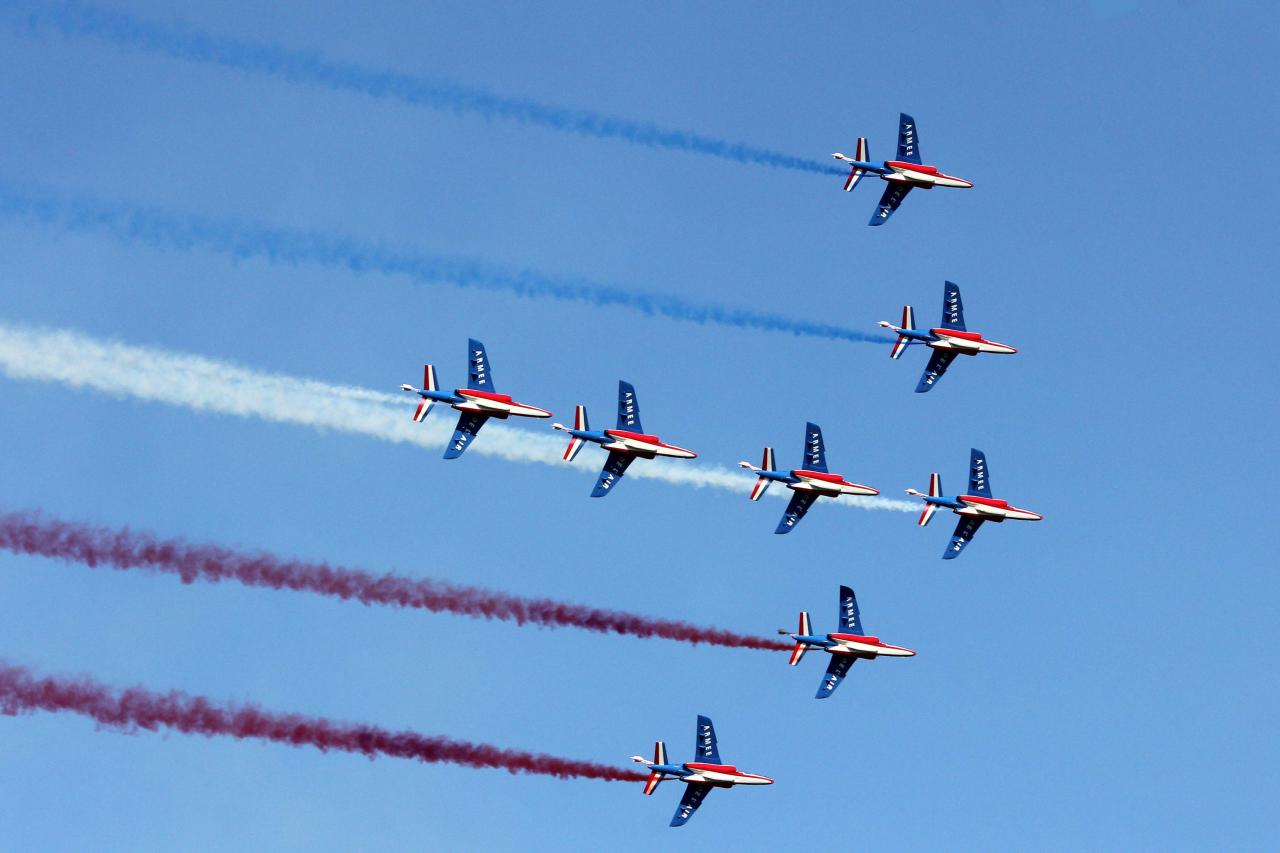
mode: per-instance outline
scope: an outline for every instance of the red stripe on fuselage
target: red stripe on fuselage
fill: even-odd
[[[934,328],[929,331],[934,335],[957,338],[979,342],[986,342],[984,338],[978,333],[957,330],[944,328]]]
[[[803,478],[819,480],[827,482],[850,485],[844,479],[841,475],[797,469],[792,471],[792,476]]]
[[[900,169],[928,174],[941,174],[936,167],[900,161],[886,161],[885,165],[891,168]]]
[[[640,441],[651,444],[664,446],[658,436],[649,434],[644,434],[618,430],[605,430],[606,435],[618,438]]]
[[[836,633],[828,635],[830,639],[839,641],[854,642],[872,645],[884,645],[878,637]]]
[[[698,771],[708,771],[721,773],[729,775],[750,775],[740,773],[736,767],[732,765],[721,765],[705,763],[686,763],[685,767],[691,770]]]
[[[510,404],[514,402],[510,395],[488,392],[472,389],[456,389],[454,394],[467,398],[478,398]]]
[[[963,495],[959,498],[962,502],[979,504],[1001,508],[1009,508],[1008,502],[1004,500],[968,495]]]

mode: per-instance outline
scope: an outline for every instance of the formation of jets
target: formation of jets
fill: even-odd
[[[420,398],[412,419],[421,423],[435,403],[445,403],[461,414],[443,457],[460,458],[489,418],[549,418],[553,413],[497,392],[485,346],[472,338],[468,346],[468,386],[448,392],[439,390],[433,365],[425,365],[423,387],[400,386]],[[590,496],[603,497],[611,493],[636,458],[693,459],[698,454],[643,431],[636,389],[630,382],[619,381],[616,427],[592,431],[584,405],[576,405],[572,427],[553,422],[553,428],[570,436],[562,459],[571,463],[587,443],[598,444],[608,455]],[[800,468],[783,471],[776,467],[773,447],[765,447],[761,464],[738,463],[756,477],[749,498],[757,502],[776,481],[792,493],[775,534],[790,533],[820,497],[873,496],[881,492],[829,471],[822,431],[816,423],[807,422]],[[788,664],[798,665],[808,650],[819,650],[831,656],[814,698],[829,699],[857,660],[915,656],[913,649],[886,643],[865,631],[853,588],[840,586],[836,632],[813,634],[808,611],[801,611],[796,632],[778,629],[794,641]],[[686,786],[670,825],[679,827],[688,821],[713,788],[772,784],[773,780],[721,762],[713,724],[707,716],[698,716],[694,760],[679,764],[669,763],[663,741],[655,743],[653,758],[631,757],[649,770],[643,792],[650,796],[664,779],[683,782]],[[911,305],[903,307],[901,324],[878,323],[896,335],[889,355],[896,360],[911,346],[922,345],[932,352],[915,391],[930,392],[958,355],[1015,354],[1017,349],[967,330],[959,286],[947,280],[944,285],[942,319],[937,327],[917,330]],[[922,163],[916,121],[904,112],[900,117],[896,158],[879,163],[869,161],[867,139],[858,138],[855,156],[833,155],[851,166],[843,188],[850,192],[866,174],[875,174],[887,184],[869,224],[877,227],[888,220],[913,188],[971,188],[974,184]],[[925,503],[917,524],[925,527],[939,508],[950,509],[960,517],[942,559],[957,558],[984,522],[1039,521],[1043,516],[992,497],[986,454],[972,449],[967,494],[943,496],[939,474],[931,474],[928,493],[906,489]]]

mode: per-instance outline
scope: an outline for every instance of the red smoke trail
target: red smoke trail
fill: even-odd
[[[10,715],[31,711],[72,712],[90,717],[102,726],[127,731],[169,729],[208,736],[229,735],[238,739],[256,738],[297,746],[311,745],[323,751],[335,750],[360,753],[372,759],[382,755],[432,763],[445,762],[471,767],[504,769],[512,773],[546,774],[560,778],[585,778],[609,781],[644,781],[647,775],[592,762],[578,761],[405,731],[394,731],[367,725],[334,722],[318,717],[272,712],[250,705],[221,705],[208,698],[175,692],[158,694],[137,686],[120,691],[86,678],[37,677],[25,668],[0,662],[0,712]]]
[[[235,580],[249,586],[306,591],[373,604],[382,604],[554,627],[568,627],[647,638],[660,638],[736,648],[787,651],[792,644],[669,620],[545,599],[532,599],[476,588],[309,562],[289,560],[262,553],[241,553],[221,546],[192,544],[179,539],[166,539],[125,529],[116,530],[45,518],[36,512],[0,513],[0,549],[128,570],[133,569],[179,575],[183,582]]]

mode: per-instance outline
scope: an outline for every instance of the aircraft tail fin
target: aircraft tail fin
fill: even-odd
[[[585,443],[584,439],[572,434],[570,440],[563,456],[564,461],[572,463]],[[579,431],[585,431],[589,429],[585,406],[580,404],[575,407],[575,416],[573,429]],[[553,425],[556,429],[566,429],[558,423]]]
[[[745,462],[740,463],[741,467],[757,471],[774,471],[774,450],[770,447],[764,447],[762,462],[760,469]],[[750,499],[755,502],[766,492],[771,480],[765,477],[758,477],[750,494]]]
[[[797,665],[804,655],[808,648],[806,644],[798,641],[791,653],[789,661],[789,665],[793,666]],[[811,630],[809,613],[806,611],[801,611],[799,616],[798,635],[803,636],[809,636]]]
[[[653,765],[666,765],[667,759],[664,741],[655,741],[653,762],[648,762],[638,757],[632,758],[642,763]],[[650,796],[665,777],[663,773],[658,771],[651,771],[645,783],[643,793]]]
[[[926,502],[925,506],[920,515],[918,521],[918,525],[922,527],[927,525],[937,510],[937,504]],[[928,496],[933,497],[937,497],[941,496],[940,474],[936,473],[931,473]]]
[[[423,391],[437,391],[437,383],[434,365],[426,364],[424,368]],[[423,422],[434,404],[432,400],[421,398],[412,416],[414,421],[418,423]],[[411,391],[417,390],[408,385],[401,385],[402,390]]]
[[[910,331],[914,330],[914,315],[912,306],[907,305],[903,307],[901,327],[901,331]],[[900,333],[891,352],[891,359],[898,359],[909,344],[909,338]]]
[[[866,170],[856,165],[853,165],[844,185],[844,191],[848,192],[853,190],[865,173]],[[855,151],[854,161],[863,162],[867,162],[868,158],[868,146],[866,137],[859,137]],[[846,159],[841,156],[840,159]]]

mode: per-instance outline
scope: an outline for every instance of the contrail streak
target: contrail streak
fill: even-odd
[[[252,738],[290,745],[362,754],[372,759],[381,756],[412,759],[428,763],[449,763],[475,768],[504,769],[508,772],[547,775],[563,779],[594,779],[606,781],[643,781],[646,775],[594,762],[574,760],[403,730],[396,731],[365,724],[336,722],[326,718],[265,710],[253,704],[224,704],[212,699],[178,692],[156,693],[141,687],[115,689],[86,677],[68,678],[36,675],[26,668],[0,661],[0,712],[9,715],[39,711],[76,713],[90,718],[103,727],[127,732],[169,730],[209,737],[223,735],[239,739]]]
[[[842,177],[847,169],[742,143],[586,110],[545,104],[529,98],[512,97],[438,78],[420,77],[328,58],[316,52],[295,51],[275,45],[207,34],[180,25],[139,18],[123,12],[72,2],[44,6],[18,3],[20,28],[37,32],[45,27],[69,36],[90,37],[121,47],[156,53],[185,61],[205,63],[335,91],[345,91],[460,115],[474,115],[489,120],[505,120],[595,138],[614,139],[652,148],[682,151],[743,163]]]
[[[351,271],[405,276],[415,283],[505,293],[525,298],[550,299],[605,308],[623,308],[647,315],[706,325],[716,325],[862,343],[890,344],[893,339],[878,333],[866,333],[836,325],[792,319],[785,316],[694,301],[670,294],[649,293],[572,277],[560,277],[532,270],[506,267],[472,259],[392,248],[343,236],[269,226],[249,221],[208,217],[21,188],[0,180],[0,218],[86,233],[103,234],[121,242],[177,251],[203,250],[293,266],[308,264]]]
[[[565,627],[643,638],[656,638],[733,648],[784,651],[791,647],[786,643],[683,622],[553,600],[521,597],[489,590],[313,562],[286,559],[262,552],[246,553],[215,545],[190,543],[180,539],[163,539],[147,532],[107,528],[49,518],[33,512],[0,512],[0,550],[125,570],[135,570],[179,576],[184,583],[235,581],[247,586],[301,591],[374,605],[395,606],[556,628]]]
[[[185,408],[367,436],[390,442],[415,444],[439,452],[451,434],[451,428],[439,419],[416,425],[410,418],[409,398],[250,369],[203,357],[97,339],[71,330],[48,330],[0,322],[0,373],[14,379],[51,382]],[[553,436],[491,422],[467,453],[489,455],[510,461],[562,466],[563,441]],[[740,471],[716,466],[648,460],[629,469],[628,479],[652,479],[676,486],[721,489],[741,495],[750,483]],[[832,504],[871,509],[916,512],[916,503],[880,497],[842,498]],[[582,454],[572,467],[595,475],[602,459]]]

